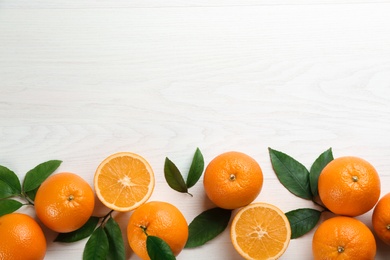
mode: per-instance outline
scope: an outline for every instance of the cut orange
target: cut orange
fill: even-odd
[[[260,260],[267,259],[278,259],[286,250],[289,244],[291,235],[291,230],[289,222],[286,216],[280,209],[273,205],[259,202],[248,205],[240,210],[233,219],[231,227],[231,239],[234,247],[240,255],[246,259]]]
[[[147,201],[150,197],[153,191],[155,182],[153,170],[148,162],[142,156],[129,152],[120,152],[111,155],[101,162],[96,171],[94,178],[94,185],[97,196],[102,203],[109,208],[114,210],[123,212],[133,210]]]

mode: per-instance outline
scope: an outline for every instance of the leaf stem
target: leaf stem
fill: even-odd
[[[34,206],[34,201],[33,201],[23,192],[18,196],[27,202],[28,203],[24,205],[29,205]]]
[[[102,219],[101,226],[104,227],[109,218],[112,217],[111,215],[114,210],[110,210],[106,215],[102,217]]]

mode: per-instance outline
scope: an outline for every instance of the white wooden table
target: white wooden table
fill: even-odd
[[[352,155],[364,158],[376,167],[382,179],[382,196],[390,190],[390,1],[348,0],[218,0],[180,1],[134,0],[88,1],[0,0],[0,164],[14,170],[20,178],[35,165],[50,159],[64,160],[59,170],[78,173],[91,184],[96,167],[107,156],[118,151],[132,151],[144,156],[154,168],[157,182],[151,200],[163,200],[178,206],[189,222],[202,211],[213,206],[206,198],[201,181],[192,189],[193,197],[175,192],[168,187],[163,176],[164,159],[168,156],[184,173],[188,168],[196,147],[200,148],[207,163],[218,154],[230,150],[242,151],[254,157],[262,167],[265,178],[263,189],[256,201],[272,202],[286,212],[301,207],[314,207],[312,203],[293,196],[278,181],[272,169],[268,153],[268,147],[283,151],[309,167],[320,153],[332,146],[334,156]],[[226,232],[200,248],[183,251],[177,259],[240,259],[230,243],[230,235]],[[80,259],[86,240],[69,245],[51,242],[56,234],[45,229],[48,239],[47,259]],[[282,259],[311,259],[311,242],[313,231],[301,238],[293,240]],[[377,259],[389,259],[390,248],[378,242]],[[130,213],[115,215],[125,232]],[[371,228],[370,212],[358,218]],[[108,210],[98,204],[95,214],[103,214]],[[138,259],[131,251],[127,245],[128,259]],[[20,210],[34,215],[32,208]]]

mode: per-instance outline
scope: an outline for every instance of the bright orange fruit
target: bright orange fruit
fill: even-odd
[[[156,201],[152,201],[144,204],[137,208],[132,214],[128,223],[127,230],[128,242],[133,251],[142,259],[146,260],[150,259],[147,252],[146,245],[146,241],[147,235],[156,236],[165,241],[170,247],[174,255],[176,256],[183,250],[188,238],[188,227],[186,219],[180,211],[173,205],[169,203]]]
[[[41,228],[34,219],[27,215],[19,213],[12,213],[0,217],[0,259],[5,260],[37,260],[44,259],[46,252],[46,240],[43,232]]]
[[[214,158],[208,165],[205,170],[203,183],[207,195],[210,200],[219,207],[227,209],[235,209],[247,205],[252,202],[253,202],[260,192],[263,184],[263,176],[262,171],[258,163],[250,156],[240,152],[231,151],[222,154]]]
[[[246,259],[260,260],[271,259],[277,259],[282,255],[283,255],[289,244],[291,235],[291,230],[289,222],[284,213],[277,207],[273,205],[265,203],[253,203],[241,209],[234,217],[231,226],[231,240],[234,247],[241,256]]]
[[[350,216],[354,217],[365,213],[372,209],[379,199],[381,187],[379,175],[373,166],[369,162],[357,157],[348,156],[337,158],[330,162],[322,171],[319,177],[318,184],[318,189],[320,198],[325,206],[331,211],[336,214]]]
[[[73,173],[63,172],[51,176],[42,183],[37,192],[34,203],[37,216],[45,226],[57,232],[64,233],[71,232],[78,229],[86,223],[92,214],[95,203],[94,193],[90,185],[81,177]]]
[[[374,236],[368,227],[360,221],[351,217],[342,216],[338,216],[327,220],[320,224],[314,234],[312,242],[312,248],[314,260],[358,259],[371,260],[375,259],[376,251],[376,244]]]
[[[97,196],[104,205],[111,209],[123,212],[133,210],[147,201],[153,192],[155,182],[153,170],[147,161],[142,157],[134,153],[126,152],[119,152],[108,157],[100,163],[96,171],[94,179],[94,185]]]
[[[382,197],[377,204],[374,209],[372,217],[372,222],[374,230],[377,236],[384,242],[389,245],[390,245],[390,193],[388,193]]]

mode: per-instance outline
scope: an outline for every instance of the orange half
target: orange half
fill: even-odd
[[[147,201],[150,197],[153,191],[155,183],[154,174],[150,165],[142,156],[129,152],[120,152],[111,155],[101,162],[96,171],[94,178],[94,185],[97,196],[104,205],[111,209],[123,212],[133,210]]]
[[[259,202],[248,205],[240,210],[233,219],[231,227],[231,239],[234,247],[240,255],[246,259],[260,260],[271,259],[278,259],[286,250],[289,244],[291,235],[291,230],[289,222],[286,216],[280,209],[273,205]]]

